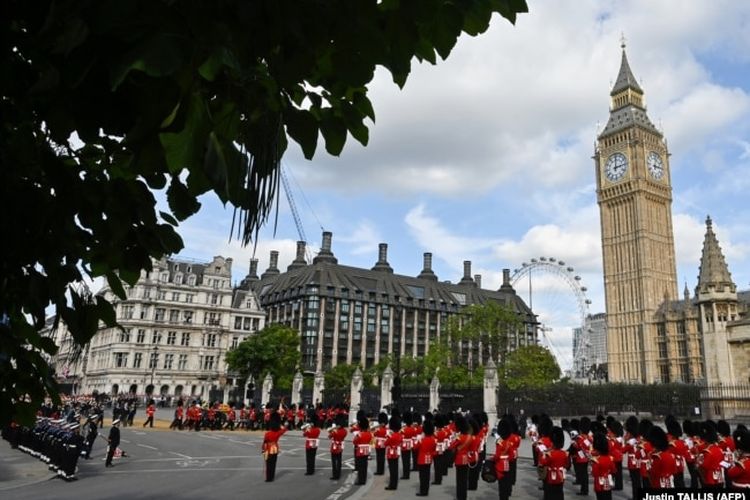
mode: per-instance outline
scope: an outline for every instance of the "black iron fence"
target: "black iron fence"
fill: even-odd
[[[459,410],[477,412],[482,411],[484,407],[483,395],[483,388],[479,386],[468,387],[464,386],[441,386],[439,392],[439,397],[440,401],[438,410],[444,413]]]
[[[701,415],[701,396],[702,390],[701,386],[682,384],[655,384],[651,385],[617,384],[586,385],[559,383],[539,389],[520,389],[514,390],[502,387],[498,388],[498,412],[528,415],[546,413],[551,416],[563,416],[609,414],[648,414],[654,416],[674,415],[684,417],[695,417]]]
[[[750,415],[750,384],[726,385],[720,384],[700,387],[700,397],[704,411],[712,417],[720,416],[731,418]]]

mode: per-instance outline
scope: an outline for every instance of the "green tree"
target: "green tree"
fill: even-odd
[[[113,326],[115,318],[111,304],[80,289],[84,278],[105,277],[118,297],[125,298],[122,283],[134,284],[142,270],[151,270],[151,258],[178,252],[184,247],[175,227],[201,207],[197,197],[210,191],[235,208],[232,230],[246,245],[273,211],[280,161],[290,138],[299,144],[306,158],[312,159],[321,136],[328,154],[339,155],[349,135],[362,144],[369,142],[367,121],[376,119],[367,88],[378,65],[387,69],[398,86],[405,85],[413,60],[434,63],[447,57],[461,34],[478,35],[487,29],[494,12],[514,23],[516,14],[527,10],[525,0],[423,0],[419,2],[391,0],[253,0],[54,0],[9,0],[2,5],[0,78],[0,229],[4,242],[0,275],[0,426],[14,416],[30,419],[46,392],[57,398],[56,384],[43,355],[55,353],[54,343],[37,333],[45,326],[46,310],[52,304],[57,320],[65,321],[77,346],[86,345],[102,323]],[[165,190],[169,211],[157,211],[153,191]]]
[[[291,380],[300,361],[300,355],[299,348],[300,344],[299,335],[295,330],[280,324],[271,324],[262,329],[258,333],[247,338],[234,349],[228,351],[225,358],[229,369],[238,373],[246,380],[251,376],[256,380],[256,385],[261,383],[268,372],[274,377],[276,386],[285,387],[285,384],[291,387]]]
[[[511,308],[494,301],[489,301],[484,304],[473,304],[464,308],[460,314],[451,318],[449,325],[449,333],[452,342],[471,341],[474,346],[481,345],[480,355],[484,363],[491,358],[502,368],[505,364],[508,351],[509,334],[514,333],[521,324],[517,314]],[[458,349],[452,349],[455,363],[458,358]]]
[[[337,364],[336,366],[326,371],[324,376],[325,380],[325,389],[330,390],[346,390],[350,389],[353,375],[359,365],[351,364]]]
[[[499,371],[502,380],[510,389],[529,388],[539,388],[547,386],[560,378],[561,371],[555,358],[547,348],[538,345],[520,346],[508,355],[504,373]]]

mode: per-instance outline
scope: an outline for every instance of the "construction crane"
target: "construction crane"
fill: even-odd
[[[300,241],[308,242],[299,214],[285,169],[283,165],[280,169],[280,175],[288,203],[294,220]],[[306,246],[306,257],[309,263],[312,261],[312,253],[308,244]]]

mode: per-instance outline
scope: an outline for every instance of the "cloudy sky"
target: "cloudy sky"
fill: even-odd
[[[318,247],[322,227],[333,232],[333,250],[341,263],[369,268],[377,261],[377,243],[389,243],[389,261],[398,274],[416,275],[422,268],[422,252],[433,252],[433,266],[440,279],[455,281],[461,278],[463,260],[472,260],[474,273],[482,274],[484,288],[498,288],[503,267],[513,269],[534,257],[553,256],[573,267],[588,289],[592,312],[604,311],[600,230],[592,156],[595,137],[608,118],[609,92],[620,65],[620,33],[625,33],[629,61],[644,90],[650,119],[662,128],[669,145],[674,193],[673,216],[680,287],[695,288],[706,215],[711,214],[734,279],[740,289],[750,288],[750,90],[750,3],[728,0],[676,2],[648,0],[618,1],[582,0],[567,2],[529,0],[530,13],[519,17],[515,27],[496,16],[488,32],[476,38],[462,37],[448,60],[433,66],[416,64],[404,90],[399,90],[381,70],[369,88],[377,120],[371,127],[369,147],[364,148],[350,138],[340,158],[327,156],[321,144],[313,161],[306,161],[293,143],[284,159],[308,240]],[[221,254],[235,258],[235,279],[244,277],[252,251],[228,240],[231,215],[213,197],[205,197],[203,211],[180,227],[187,246],[181,256],[202,259]],[[560,288],[561,279],[540,280],[534,304],[552,325],[550,336],[565,365],[570,361],[570,326],[577,322],[573,293],[544,292],[545,284]],[[257,250],[261,270],[268,266],[268,250],[279,249],[282,268],[292,261],[297,233],[283,192],[275,237],[270,226],[264,231]],[[521,284],[518,292],[527,294],[528,284]]]

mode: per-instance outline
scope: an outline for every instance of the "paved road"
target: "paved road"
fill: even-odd
[[[51,498],[58,500],[177,498],[182,499],[229,498],[248,498],[324,500],[397,500],[414,498],[418,485],[417,475],[413,472],[409,481],[400,481],[397,491],[384,491],[387,476],[374,476],[374,459],[370,463],[367,486],[355,486],[350,443],[345,450],[344,473],[339,481],[330,481],[330,459],[322,441],[315,476],[304,476],[304,441],[299,431],[288,432],[282,439],[276,481],[272,483],[264,482],[260,445],[262,432],[222,431],[181,432],[164,430],[164,422],[157,422],[157,429],[142,429],[139,425],[122,429],[122,447],[130,456],[115,461],[115,468],[104,468],[105,440],[98,438],[91,460],[79,460],[79,481],[67,483],[53,477],[40,462],[9,447],[4,441],[0,446],[0,497],[16,500]],[[522,458],[519,462],[518,482],[513,493],[513,498],[542,498],[530,459]],[[440,499],[454,498],[455,486],[452,468],[442,486],[431,486],[430,497]],[[497,498],[497,486],[480,481],[479,490],[469,493],[469,499],[490,500]],[[568,498],[578,498],[570,477],[565,487]],[[528,441],[523,441],[522,457],[529,457]],[[629,494],[615,491],[614,498],[620,500],[628,498]],[[626,478],[625,492],[629,493],[629,482]],[[592,490],[588,498],[595,498]]]

